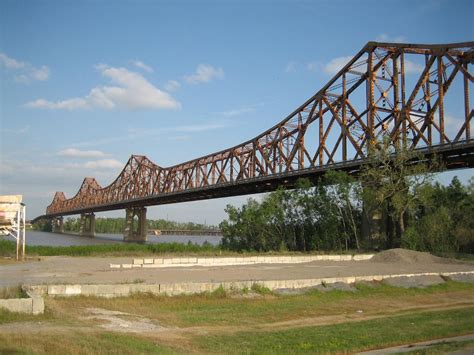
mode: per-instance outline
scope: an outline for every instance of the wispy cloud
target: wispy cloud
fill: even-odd
[[[382,33],[376,37],[376,41],[379,42],[386,42],[403,43],[407,41],[407,40],[405,36],[392,36],[385,33]]]
[[[154,72],[153,68],[143,62],[139,60],[135,60],[131,62],[133,65],[150,73]]]
[[[183,125],[155,128],[157,129],[128,128],[126,134],[94,140],[84,141],[73,143],[72,146],[77,147],[93,147],[119,143],[120,142],[142,139],[146,137],[153,137],[166,136],[169,140],[173,137],[179,137],[174,140],[186,140],[191,138],[192,133],[211,131],[228,127],[232,123],[228,120],[223,120],[217,121],[205,122],[194,124]]]
[[[180,109],[180,103],[167,93],[157,88],[140,74],[136,72],[130,71],[122,67],[112,67],[102,64],[97,66],[102,75],[110,80],[115,86],[103,86],[93,88],[87,96],[82,97],[78,97],[57,101],[50,101],[41,98],[27,103],[26,106],[30,108],[36,108],[56,110],[59,109],[66,110],[89,109],[97,108],[110,110],[115,109],[126,109],[130,110],[143,109]]]
[[[171,130],[178,132],[201,132],[213,130],[223,128],[227,126],[225,122],[218,122],[216,123],[199,124],[191,125],[187,125],[179,126],[171,128]]]
[[[66,157],[77,158],[96,158],[108,156],[104,152],[96,150],[81,150],[74,148],[67,148],[69,149],[62,150],[57,153],[57,155]]]
[[[88,161],[84,163],[76,164],[69,165],[75,168],[96,169],[113,169],[120,168],[124,166],[124,163],[114,159],[102,159],[100,160]]]
[[[181,85],[178,81],[174,80],[169,80],[165,85],[165,90],[170,91],[168,92],[173,92],[179,89]]]
[[[30,129],[30,127],[29,125],[21,128],[16,129],[2,128],[1,127],[0,132],[8,134],[23,134],[27,133]]]
[[[224,111],[219,112],[217,113],[223,116],[228,117],[236,116],[255,111],[257,107],[265,106],[264,105],[264,103],[260,103],[252,105],[251,105],[225,111]]]
[[[197,68],[195,73],[184,77],[187,82],[191,84],[206,83],[211,81],[214,79],[224,79],[225,74],[223,68],[216,68],[210,65],[204,64],[198,64]]]
[[[421,73],[424,69],[425,67],[422,65],[414,62],[407,59],[406,58],[404,62],[405,72],[407,74],[416,74]]]
[[[285,72],[289,73],[297,71],[298,63],[295,61],[291,61],[286,65]]]
[[[341,70],[353,57],[351,56],[340,56],[342,57],[338,57],[334,58],[327,63],[322,66],[322,69],[325,73],[330,74],[335,74]]]
[[[38,68],[27,62],[23,62],[13,58],[3,53],[0,53],[0,65],[9,70],[15,73],[14,80],[20,83],[28,83],[33,80],[40,81],[44,81],[48,79],[50,75],[50,69],[44,65]]]

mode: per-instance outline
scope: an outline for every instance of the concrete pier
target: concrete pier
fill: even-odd
[[[126,221],[124,233],[124,241],[129,242],[133,242],[142,243],[146,242],[147,238],[148,231],[146,217],[146,208],[130,208],[126,210]]]
[[[95,236],[95,214],[93,213],[83,213],[85,214],[81,214],[80,225],[80,229],[79,234],[80,236],[94,238]]]
[[[55,217],[52,221],[52,232],[55,233],[64,233],[64,228],[63,217],[61,216],[59,217]]]

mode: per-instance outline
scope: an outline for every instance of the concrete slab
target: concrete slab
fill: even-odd
[[[385,279],[384,282],[388,284],[393,286],[406,288],[417,287],[425,287],[433,285],[441,284],[445,282],[443,278],[438,275],[434,276],[414,276],[406,277],[407,276],[400,277],[394,277]]]

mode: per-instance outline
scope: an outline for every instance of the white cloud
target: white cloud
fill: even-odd
[[[223,68],[214,68],[213,66],[205,64],[199,64],[194,74],[184,77],[187,82],[191,84],[205,83],[213,80],[214,79],[223,79],[225,75]]]
[[[43,65],[42,67],[38,69],[34,68],[31,72],[31,76],[35,79],[41,81],[47,80],[49,78],[50,72],[49,68],[48,67]]]
[[[95,150],[81,150],[73,148],[67,148],[69,149],[62,150],[57,153],[57,155],[61,156],[77,158],[93,158],[104,157],[108,155],[101,151]]]
[[[169,80],[165,85],[165,89],[168,91],[173,92],[179,89],[181,85],[178,81],[174,80]]]
[[[310,62],[306,64],[306,67],[308,71],[320,71],[322,67],[322,64],[318,62]]]
[[[202,124],[192,125],[178,126],[171,129],[171,130],[179,132],[202,132],[226,127],[226,125],[223,121],[219,123],[214,123]]]
[[[174,136],[168,137],[169,140],[176,141],[186,141],[190,139],[191,137],[188,135],[177,135],[179,136]]]
[[[16,82],[23,83],[29,83],[31,80],[44,81],[48,79],[50,75],[50,69],[44,65],[39,68],[34,67],[34,66],[27,62],[22,62],[10,57],[3,53],[0,53],[0,66],[4,66],[6,69],[17,72],[14,78]]]
[[[5,54],[4,53],[0,53],[0,62],[8,69],[15,69],[13,70],[21,69],[26,67],[26,63],[18,61],[14,59],[9,57]]]
[[[139,68],[140,68],[150,73],[154,72],[153,68],[149,66],[143,62],[138,60],[134,60],[136,61],[132,61],[132,64]]]
[[[404,62],[405,72],[407,74],[412,74],[421,73],[424,69],[425,67],[422,65],[411,61],[407,59],[406,58]]]
[[[294,61],[290,61],[287,65],[285,69],[286,72],[295,72],[297,71],[298,63]]]
[[[56,102],[48,101],[44,99],[39,99],[26,103],[26,107],[32,108],[49,109],[60,109],[69,110],[82,109],[86,109],[90,108],[88,100],[84,98],[71,98],[73,99],[68,99]]]
[[[86,162],[84,165],[85,168],[94,169],[103,169],[120,168],[124,166],[125,165],[121,162],[117,160],[113,159],[100,159],[102,160],[90,161]]]
[[[328,74],[335,74],[341,70],[353,57],[351,56],[341,56],[343,57],[338,57],[333,59],[326,64],[322,67],[323,71]]]
[[[400,43],[404,43],[407,41],[405,36],[391,36],[385,33],[382,33],[376,37],[376,41],[379,42],[387,42]]]
[[[114,169],[123,167],[124,165],[123,163],[117,160],[113,159],[99,159],[101,160],[86,161],[88,162],[80,163],[74,163],[66,164],[66,168],[81,169]]]
[[[179,109],[181,104],[167,93],[159,89],[149,82],[139,73],[130,71],[122,67],[111,67],[102,64],[97,66],[97,69],[116,86],[102,86],[91,89],[88,95],[83,97],[78,97],[57,101],[50,101],[43,99],[39,99],[27,103],[26,106],[32,108],[73,110],[80,109],[89,109],[96,108],[112,110],[113,109],[127,109],[131,110],[140,109]]]
[[[249,106],[245,106],[240,108],[224,111],[218,112],[220,115],[228,117],[236,116],[247,113],[252,112],[258,107],[264,106],[264,105],[263,101],[262,103],[254,104]]]
[[[24,134],[28,132],[30,128],[30,126],[24,126],[24,127],[16,129],[14,129],[4,128],[0,129],[0,132],[10,134]]]

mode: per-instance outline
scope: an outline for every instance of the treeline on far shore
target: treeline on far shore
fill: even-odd
[[[148,229],[171,230],[190,230],[194,231],[209,230],[217,230],[218,226],[188,222],[178,222],[161,219],[155,220],[147,219]],[[120,234],[124,232],[125,226],[125,218],[96,218],[95,229],[96,233],[101,233]],[[64,219],[64,230],[70,232],[79,232],[80,228],[80,218],[68,217]],[[52,231],[51,223],[47,221],[43,221],[33,225],[34,230],[48,231]]]

